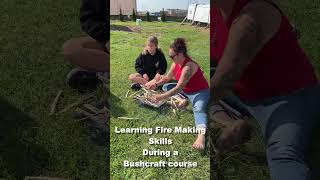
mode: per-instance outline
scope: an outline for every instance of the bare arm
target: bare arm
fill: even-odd
[[[167,98],[172,96],[182,91],[183,89],[187,84],[191,78],[194,73],[195,66],[194,68],[190,62],[183,67],[181,74],[181,76],[176,86],[170,90],[166,92],[163,94],[164,98]]]
[[[174,76],[173,72],[175,67],[175,63],[172,63],[172,64],[169,71],[168,72],[165,76],[155,83],[157,83],[157,86],[160,86],[166,83],[167,83],[172,80],[173,76]]]
[[[281,19],[280,13],[271,5],[265,2],[259,1],[255,1],[245,7],[240,15],[233,23],[230,30],[227,44],[214,76],[211,80],[212,101],[216,101],[228,95],[236,82],[240,79],[242,74],[254,58],[263,47],[276,33],[280,27]]]

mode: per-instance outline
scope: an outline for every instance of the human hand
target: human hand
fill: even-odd
[[[149,78],[147,74],[143,74],[143,78],[147,81],[149,81]]]
[[[155,81],[149,81],[149,82],[145,84],[145,86],[147,89],[151,89],[152,90],[156,89],[157,86]]]
[[[156,95],[155,95],[151,98],[151,102],[157,102],[163,100],[164,98],[163,94],[158,94]]]
[[[158,73],[157,73],[154,79],[157,81],[159,81],[161,79],[161,75]]]

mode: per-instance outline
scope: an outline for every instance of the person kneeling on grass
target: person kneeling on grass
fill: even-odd
[[[80,12],[80,20],[81,26],[83,30],[88,36],[82,37],[74,38],[65,42],[63,46],[63,52],[65,59],[77,67],[69,72],[66,79],[66,84],[72,88],[77,89],[81,92],[85,92],[88,90],[95,90],[100,81],[99,79],[106,79],[109,72],[109,61],[110,57],[109,50],[109,42],[110,38],[109,31],[109,17],[106,12],[108,12],[106,0],[82,0]],[[105,84],[104,80],[102,80]]]
[[[150,89],[156,89],[158,86],[163,85],[163,89],[165,93],[153,96],[153,101],[156,102],[170,97],[178,93],[185,95],[192,103],[195,120],[196,128],[207,128],[207,117],[206,110],[208,101],[210,96],[209,87],[208,83],[204,76],[203,72],[197,63],[190,58],[187,53],[187,49],[185,41],[183,38],[177,38],[171,45],[169,51],[170,58],[174,61],[173,62],[169,71],[166,75],[161,77],[160,81],[154,80],[146,84],[146,87]],[[198,150],[203,150],[205,146],[205,134],[201,134],[199,133],[196,140],[192,147]],[[179,82],[176,83],[168,83],[174,78]]]
[[[131,74],[129,77],[130,80],[134,82],[131,86],[131,88],[135,90],[139,90],[141,87],[141,85],[144,85],[153,79],[160,80],[160,76],[164,74],[165,74],[167,67],[167,62],[165,57],[163,53],[159,47],[158,46],[158,41],[157,37],[153,36],[150,36],[147,41],[146,46],[143,51],[136,60],[135,67],[137,73]]]

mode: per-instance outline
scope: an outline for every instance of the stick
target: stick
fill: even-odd
[[[236,115],[237,118],[240,118],[241,117],[241,113],[235,109],[231,107],[231,106],[224,102],[224,101],[221,100],[219,101],[220,103],[223,107],[224,108]]]
[[[130,90],[128,90],[125,96],[127,98],[129,94]]]
[[[80,119],[76,120],[78,122],[86,120],[91,118],[97,115],[98,114],[90,114],[90,115]]]
[[[142,87],[142,91],[143,89],[147,94],[148,92],[148,90],[146,88]]]
[[[94,117],[100,114],[105,114],[105,112],[99,112],[92,114],[88,113],[88,112],[83,110],[79,108],[79,110],[77,110],[85,115],[86,116],[80,119],[76,120],[78,122],[93,118]]]
[[[173,103],[176,109],[178,110],[178,108],[175,102],[173,100]]]
[[[48,115],[53,115],[55,112],[56,107],[60,97],[62,95],[63,91],[64,90],[60,90],[56,96],[52,104],[51,103],[51,107],[50,114]]]
[[[75,102],[71,104],[70,104],[62,110],[61,111],[56,114],[59,115],[65,112],[66,112],[72,108],[77,106],[81,104],[85,101],[90,99],[94,97],[94,94],[91,94],[83,98],[80,98]]]
[[[28,176],[23,179],[25,180],[68,180],[66,179],[54,177],[32,177]]]
[[[87,109],[94,113],[98,113],[99,111],[99,109],[89,104],[84,104],[83,106]]]
[[[131,97],[139,93],[141,91],[138,91],[134,93],[129,96],[130,97]]]
[[[118,117],[118,119],[132,120],[140,120],[142,118],[136,118],[122,117]]]

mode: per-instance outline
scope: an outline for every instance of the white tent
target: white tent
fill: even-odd
[[[197,5],[198,4],[190,4],[188,9],[188,13],[187,18],[189,20],[193,20],[194,18],[195,13]]]
[[[192,20],[199,22],[206,23],[210,23],[210,5],[197,5],[197,7],[195,12],[194,19]]]
[[[182,22],[182,24],[186,21],[192,22],[192,25],[194,22],[203,23],[207,23],[209,26],[210,22],[210,5],[191,4],[190,4],[188,10],[188,14]]]

